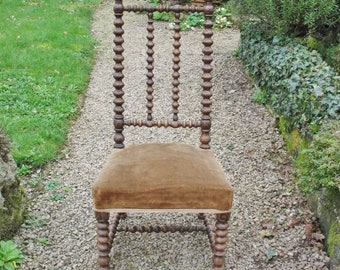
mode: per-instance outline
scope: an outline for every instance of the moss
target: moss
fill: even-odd
[[[309,35],[306,39],[306,44],[309,49],[317,49],[319,45],[318,44],[318,40],[313,37]]]
[[[328,253],[331,257],[333,260],[333,258],[337,258],[337,260],[339,260],[337,263],[340,263],[340,224],[339,222],[334,222],[331,227],[328,234],[327,241],[327,249]]]
[[[300,132],[296,129],[290,130],[290,126],[289,121],[285,118],[281,116],[278,120],[277,122],[277,126],[279,129],[284,139],[286,144],[286,148],[289,153],[295,157],[293,158],[299,158],[301,152],[308,147],[308,139],[304,137],[302,137]],[[301,158],[303,158],[302,155]]]
[[[5,200],[4,207],[6,208],[0,210],[1,221],[0,222],[0,240],[6,239],[10,239],[16,232],[24,220],[24,218],[26,211],[24,191],[22,187],[20,186],[20,182],[19,178],[16,178],[16,182],[12,185],[3,187],[1,192]]]
[[[284,117],[280,116],[277,120],[277,126],[281,134],[285,139],[288,133],[288,122]]]
[[[296,129],[294,129],[287,137],[286,142],[287,150],[291,153],[296,157],[298,155],[298,151],[302,140],[299,131]]]

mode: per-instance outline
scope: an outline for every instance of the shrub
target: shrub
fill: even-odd
[[[304,136],[308,134],[314,125],[319,125],[323,119],[340,119],[340,78],[331,67],[324,62],[316,51],[309,51],[306,47],[297,44],[288,38],[281,38],[269,35],[261,29],[260,25],[256,23],[252,23],[243,27],[241,34],[240,56],[244,63],[247,70],[261,89],[261,99],[270,106],[274,113],[289,119],[290,129],[298,128]]]
[[[273,31],[292,36],[306,36],[311,33],[318,32],[323,33],[328,32],[332,32],[338,28],[340,24],[339,17],[340,19],[340,2],[336,0],[297,0],[293,1],[289,0],[233,0],[232,4],[233,4],[235,10],[240,16],[242,21],[246,21],[250,19],[254,19],[259,20],[273,30]]]
[[[305,193],[312,193],[323,188],[333,193],[335,192],[339,193],[340,189],[340,121],[331,121],[322,126],[322,127],[318,133],[314,135],[313,140],[309,148],[302,151],[299,157],[294,164],[298,167],[297,180],[298,184]]]

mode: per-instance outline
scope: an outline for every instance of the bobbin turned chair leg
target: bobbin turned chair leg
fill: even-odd
[[[223,270],[224,268],[225,258],[225,254],[227,238],[227,230],[228,226],[227,223],[230,218],[230,213],[227,213],[223,214],[216,214],[216,221],[215,234],[213,246],[213,269]]]
[[[111,246],[109,234],[109,218],[110,214],[106,212],[95,212],[95,216],[97,221],[97,244],[98,256],[97,261],[100,270],[109,270],[110,258],[109,253],[110,255]]]

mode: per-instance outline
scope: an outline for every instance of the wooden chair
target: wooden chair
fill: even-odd
[[[213,253],[212,260],[213,269],[223,269],[227,236],[227,221],[229,220],[233,197],[233,190],[227,179],[221,166],[210,149],[211,108],[212,70],[212,17],[214,8],[210,0],[206,0],[203,7],[192,6],[124,6],[121,0],[115,0],[114,9],[115,20],[114,41],[114,98],[114,127],[115,131],[114,142],[114,148],[119,149],[113,151],[93,185],[93,197],[95,213],[97,224],[97,234],[98,264],[100,269],[109,269],[110,252],[116,233],[121,231],[130,232],[184,232],[203,231],[207,233]],[[123,72],[124,68],[123,63],[123,33],[123,12],[144,12],[148,18],[147,27],[147,68],[146,78],[147,90],[147,111],[145,120],[133,120],[125,119],[123,113],[124,93]],[[202,64],[201,118],[197,121],[187,121],[179,120],[179,83],[180,41],[181,37],[179,24],[180,13],[203,12],[205,19],[203,33]],[[172,120],[154,120],[153,111],[153,70],[154,66],[153,47],[153,25],[152,12],[157,11],[172,11],[175,15],[174,38],[173,47]],[[190,145],[175,143],[155,143],[132,145],[125,148],[123,130],[125,126],[148,127],[200,128],[200,147]],[[120,218],[125,218],[130,212],[174,212],[197,213],[199,219],[203,220],[203,226],[147,226],[119,227]],[[216,215],[216,225],[212,226],[208,217],[212,214]]]

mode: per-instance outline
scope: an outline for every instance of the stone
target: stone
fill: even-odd
[[[339,194],[335,194],[337,195],[327,193],[325,190],[322,190],[315,195],[308,197],[308,201],[311,208],[316,215],[319,219],[321,226],[322,230],[326,235],[326,244],[327,252],[330,256],[330,260],[331,270],[340,270],[340,217],[339,213],[340,205]]]
[[[17,167],[15,162],[10,154],[9,145],[8,141],[0,131],[0,240],[4,239],[8,239],[12,237],[15,233],[22,223],[24,219],[25,208],[24,191],[20,184],[20,179],[17,177],[16,172]]]

